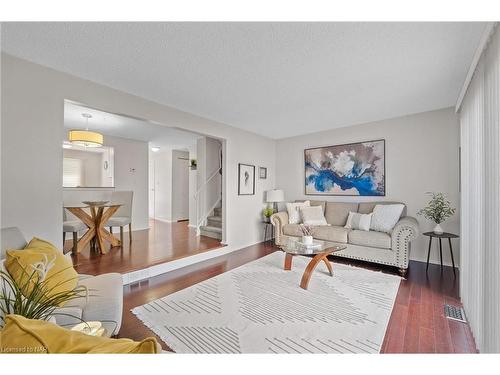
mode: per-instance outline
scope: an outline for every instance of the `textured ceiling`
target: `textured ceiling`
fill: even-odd
[[[2,49],[8,53],[32,61],[199,115],[273,138],[280,138],[436,109],[454,105],[484,27],[481,23],[2,23]]]
[[[86,129],[86,119],[81,115],[84,113],[92,115],[88,123],[89,130],[97,131],[107,135],[136,140],[150,142],[151,146],[155,146],[168,149],[172,148],[177,149],[186,149],[190,146],[196,144],[196,140],[202,136],[193,133],[124,116],[109,113],[78,105],[71,102],[66,102],[64,108],[64,118],[65,134],[68,129]]]

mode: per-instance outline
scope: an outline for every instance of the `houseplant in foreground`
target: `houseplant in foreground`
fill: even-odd
[[[431,200],[428,202],[427,206],[417,212],[418,215],[421,215],[428,219],[432,221],[436,224],[433,231],[437,234],[442,234],[443,230],[440,225],[444,221],[455,213],[456,209],[451,206],[451,202],[446,198],[445,194],[440,192],[436,193],[426,193],[432,196]]]

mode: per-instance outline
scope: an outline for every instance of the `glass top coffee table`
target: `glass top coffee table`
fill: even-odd
[[[307,289],[312,274],[319,262],[324,262],[331,276],[333,276],[333,271],[331,263],[328,261],[327,256],[347,248],[345,245],[337,245],[331,242],[316,240],[313,241],[313,246],[306,246],[298,239],[294,239],[288,238],[280,247],[285,253],[284,270],[291,270],[293,257],[299,255],[314,255],[305,270],[300,284],[300,288]]]

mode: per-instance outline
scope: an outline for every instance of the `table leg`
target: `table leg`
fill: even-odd
[[[430,236],[429,239],[428,253],[427,258],[426,272],[427,272],[429,264],[429,261],[431,249],[432,240],[432,236]]]
[[[448,238],[449,244],[450,253],[452,262],[453,270],[454,275],[456,275],[454,260],[452,248],[451,238]]]
[[[264,243],[268,242],[267,241],[267,236],[268,226],[269,225],[265,224],[264,239]]]
[[[439,242],[440,258],[440,267],[442,273],[443,270],[442,253],[442,243],[441,238],[439,238]]]
[[[328,254],[319,254],[315,256],[314,256],[306,268],[306,269],[301,280],[300,287],[303,289],[307,290],[309,282],[311,278],[312,274],[318,263],[324,261]]]
[[[284,266],[284,270],[288,270],[287,271],[291,270],[292,264],[293,255],[286,253],[285,258]]]
[[[331,277],[332,275],[333,277],[333,271],[331,263],[328,260],[326,256],[324,259],[323,257],[323,260],[327,267]]]
[[[78,240],[77,247],[77,253],[80,253],[83,248],[94,238],[95,234],[95,229],[96,228],[92,227]]]

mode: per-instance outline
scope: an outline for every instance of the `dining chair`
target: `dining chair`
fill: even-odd
[[[113,227],[120,227],[120,240],[123,247],[123,229],[127,224],[129,227],[129,241],[132,242],[132,222],[131,224],[132,215],[133,191],[113,191],[111,197],[111,204],[120,204],[121,206],[117,211],[107,222],[105,226],[109,227],[111,234]]]
[[[77,251],[78,235],[78,231],[82,231],[87,229],[87,227],[82,221],[78,220],[68,220],[66,211],[63,207],[63,249],[65,241],[67,232],[72,232],[73,236],[73,242],[72,251],[75,255]]]

